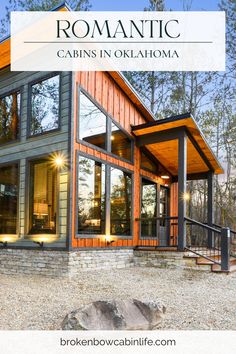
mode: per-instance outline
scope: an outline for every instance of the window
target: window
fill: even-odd
[[[91,234],[105,234],[105,167],[102,163],[80,156],[79,159],[78,182],[78,233]]]
[[[131,176],[125,172],[115,168],[111,168],[111,190],[110,194],[111,206],[111,213],[110,211],[111,219],[111,235],[131,235],[131,203],[132,189]]]
[[[30,169],[30,198],[29,203],[30,207],[29,218],[29,234],[56,234],[57,218],[58,195],[57,194],[57,170],[49,159],[45,159],[43,160],[31,162]]]
[[[168,189],[162,186],[160,188],[160,217],[166,218],[168,215]],[[162,222],[161,220],[161,225],[164,226],[165,226],[165,220],[163,220]]]
[[[132,159],[132,142],[129,136],[118,127],[113,121],[109,115],[103,111],[90,99],[80,90],[79,111],[79,138],[85,142],[91,144],[100,148],[121,158],[131,161]]]
[[[111,152],[116,155],[130,161],[131,159],[131,142],[127,135],[113,123],[112,122],[111,142]]]
[[[0,99],[0,144],[13,141],[17,139],[19,135],[20,103],[20,95],[19,91],[14,93],[10,94],[1,98]]]
[[[80,95],[80,109],[79,132],[80,139],[81,139],[89,143],[99,147],[106,150],[106,115],[90,100],[81,92]]]
[[[54,130],[59,128],[59,103],[60,79],[59,75],[46,79],[31,86],[31,109],[30,132],[30,136],[40,134]]]
[[[109,234],[121,236],[129,236],[132,234],[131,229],[131,215],[132,193],[132,179],[130,174],[109,165],[83,156],[79,156],[78,164],[78,211],[77,228],[78,234],[89,235],[105,235],[110,226]]]
[[[18,164],[0,167],[0,234],[17,234],[17,225],[18,203]]]
[[[158,164],[153,161],[152,159],[147,156],[147,154],[142,151],[141,154],[141,168],[147,169],[148,170],[154,173],[155,174],[159,173],[158,172]]]
[[[154,219],[157,215],[157,184],[148,180],[142,179],[141,204],[141,218],[146,219],[148,220],[142,220],[141,225],[141,236],[144,237],[156,237],[157,235],[157,221]]]

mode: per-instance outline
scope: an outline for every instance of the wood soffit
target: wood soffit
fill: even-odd
[[[215,174],[222,174],[224,171],[220,163],[209,146],[203,134],[195,121],[190,114],[185,114],[183,115],[169,118],[150,123],[147,123],[132,127],[133,134],[138,138],[144,136],[148,138],[148,134],[158,133],[169,132],[173,129],[180,128],[185,128],[188,135],[187,142],[187,174],[204,173],[209,171],[209,164],[211,167]],[[144,145],[174,176],[178,176],[178,142],[177,138],[173,140],[170,140]],[[200,154],[196,147],[197,145],[201,152]],[[192,144],[194,140],[195,144]]]

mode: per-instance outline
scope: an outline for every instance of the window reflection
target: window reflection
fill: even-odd
[[[51,161],[47,160],[42,160],[40,161],[32,162],[31,165],[30,202],[30,234],[38,234],[46,233],[56,234],[56,225],[58,197],[57,192],[57,171],[52,165]]]
[[[132,189],[131,176],[128,174],[118,169],[111,168],[111,193],[110,197],[111,203],[111,235],[131,235],[131,203]]]
[[[78,191],[78,233],[93,234],[105,234],[105,166],[99,162],[80,156],[79,159]]]
[[[0,144],[16,140],[18,138],[19,130],[20,105],[20,93],[16,92],[11,94],[4,97],[0,98]]]
[[[142,151],[141,154],[141,168],[147,169],[148,170],[156,174],[158,173],[158,167],[157,163],[155,163],[152,159],[147,156],[147,154]]]
[[[155,218],[157,215],[157,187],[155,183],[144,179],[142,181],[142,191],[141,212],[141,218],[148,219]],[[156,237],[157,225],[157,221],[155,220],[143,220],[141,223],[141,233],[142,237]]]
[[[32,135],[39,134],[53,130],[59,128],[59,82],[60,80],[59,75],[55,76],[32,85],[31,90],[31,111],[30,134]]]
[[[106,148],[106,115],[90,100],[81,92],[80,95],[80,103],[79,126],[79,137],[85,141],[89,143],[97,146],[104,149]]]
[[[116,155],[130,161],[131,159],[131,142],[127,135],[113,123],[112,124],[111,143],[111,152]]]
[[[18,198],[18,166],[15,164],[10,166],[0,167],[0,234],[17,234],[17,220]]]

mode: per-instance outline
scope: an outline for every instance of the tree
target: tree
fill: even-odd
[[[127,78],[129,79],[145,102],[154,114],[156,119],[160,119],[170,116],[188,112],[191,112],[201,127],[216,155],[223,163],[225,170],[225,175],[221,177],[216,176],[215,181],[215,204],[216,206],[215,217],[216,222],[230,226],[236,226],[236,220],[235,210],[236,204],[236,180],[235,176],[236,166],[236,147],[234,143],[236,139],[236,118],[235,114],[236,102],[236,49],[235,45],[236,39],[236,4],[235,0],[220,0],[219,9],[226,11],[227,25],[227,72],[164,72],[160,73],[156,72],[142,72],[126,73]],[[206,213],[207,191],[207,186],[206,181],[195,181],[188,184],[191,197],[191,204],[189,202],[188,213],[194,218],[205,222],[207,217]],[[156,0],[150,0],[149,7],[144,10],[150,11],[163,10],[165,7],[164,1]],[[183,10],[187,11],[191,9],[191,1],[183,1]]]
[[[4,36],[5,35],[9,32],[10,16],[11,11],[47,11],[52,9],[60,4],[60,1],[56,0],[8,0],[8,5],[5,6],[6,13],[5,17],[0,20],[0,24],[1,26],[0,31],[0,35]],[[74,11],[82,10],[85,11],[89,10],[90,8],[89,0],[68,0],[67,2],[71,9]]]

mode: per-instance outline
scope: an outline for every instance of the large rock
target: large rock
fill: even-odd
[[[84,306],[68,314],[62,322],[62,329],[65,330],[149,330],[154,328],[160,321],[163,314],[165,313],[166,309],[161,303],[153,301],[149,302],[142,302],[138,300],[132,299],[131,300],[105,301],[97,301]]]

